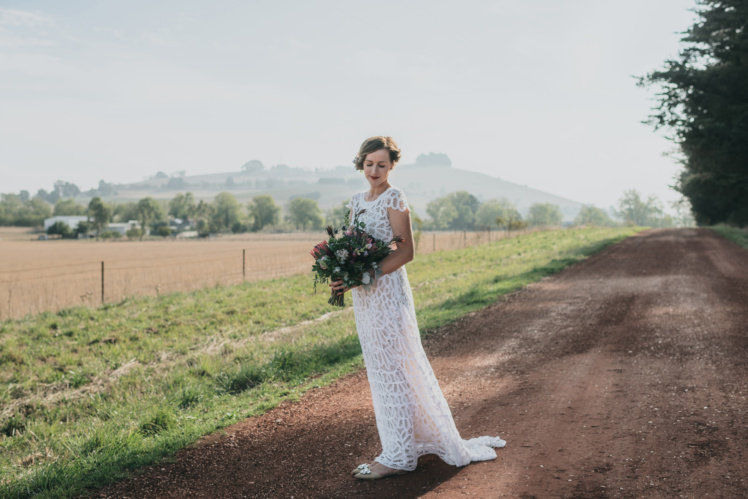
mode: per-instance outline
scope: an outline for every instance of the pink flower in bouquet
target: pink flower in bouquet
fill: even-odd
[[[310,252],[310,254],[313,258],[318,259],[328,253],[328,242],[325,240],[316,245]]]

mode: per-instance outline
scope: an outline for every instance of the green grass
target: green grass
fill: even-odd
[[[0,323],[0,497],[66,497],[126,477],[132,470],[168,456],[205,435],[250,416],[261,414],[284,400],[295,400],[311,387],[322,386],[362,366],[352,309],[334,309],[327,304],[327,293],[312,294],[311,274],[150,298],[131,299],[96,309],[78,308]],[[587,228],[532,233],[466,249],[420,256],[408,266],[421,332],[436,328],[496,301],[498,297],[538,280],[638,231],[634,228]]]
[[[728,239],[748,249],[748,229],[742,229],[725,225],[718,225],[716,226],[712,226],[711,229]]]

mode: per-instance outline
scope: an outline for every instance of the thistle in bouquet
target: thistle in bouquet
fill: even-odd
[[[366,210],[361,210],[355,214],[352,222],[348,225],[343,225],[340,229],[330,226],[326,228],[329,238],[316,245],[310,252],[315,261],[311,269],[315,272],[314,287],[315,291],[318,283],[325,283],[329,281],[342,280],[347,288],[362,286],[367,290],[382,273],[379,263],[387,256],[393,252],[392,244],[403,241],[402,237],[396,235],[391,241],[381,241],[365,231],[366,224],[358,218]],[[333,291],[327,303],[341,307],[345,306],[344,299],[344,294]],[[350,209],[345,214],[345,220],[350,220]]]

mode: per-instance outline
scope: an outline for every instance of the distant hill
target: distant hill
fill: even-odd
[[[356,171],[353,166],[340,166],[329,169],[310,169],[277,165],[270,168],[252,172],[226,172],[176,177],[160,176],[136,183],[115,185],[116,195],[106,197],[111,201],[137,200],[148,195],[158,199],[169,199],[179,192],[191,191],[199,199],[211,199],[217,192],[230,191],[239,201],[244,202],[259,194],[268,194],[274,197],[276,202],[283,205],[295,197],[309,197],[315,199],[324,210],[349,198],[353,193],[367,189],[368,185],[362,173]],[[581,207],[581,203],[484,174],[455,168],[445,164],[428,166],[423,160],[416,164],[402,164],[397,166],[390,177],[391,183],[404,191],[413,209],[422,217],[427,217],[426,206],[429,201],[455,191],[466,190],[482,201],[497,198],[507,198],[524,216],[532,203],[551,203],[559,206],[566,221],[573,219]]]
[[[484,174],[445,166],[434,166],[409,168],[410,165],[397,165],[390,177],[392,184],[403,189],[410,203],[419,214],[426,215],[425,207],[429,201],[455,191],[464,190],[474,195],[481,201],[498,198],[505,198],[512,202],[524,217],[532,203],[550,203],[559,205],[565,220],[573,220],[581,207],[581,203]]]

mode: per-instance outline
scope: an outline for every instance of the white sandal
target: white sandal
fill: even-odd
[[[361,464],[354,469],[352,470],[351,474],[354,475],[358,474],[361,471],[366,467],[368,468],[368,464],[366,463],[362,464]]]
[[[391,473],[388,473],[384,475],[378,473],[372,472],[368,464],[362,464],[354,471],[358,470],[357,473],[354,473],[354,477],[358,479],[365,479],[372,480],[379,479],[394,475],[402,475],[408,472],[405,470],[396,470]]]

